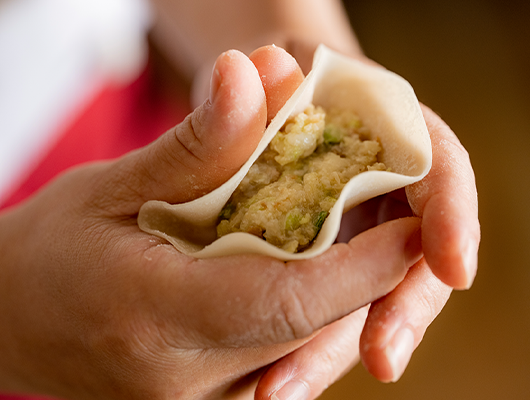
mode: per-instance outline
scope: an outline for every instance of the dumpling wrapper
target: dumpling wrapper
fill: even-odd
[[[430,137],[418,101],[410,84],[399,76],[384,69],[367,65],[334,52],[321,44],[315,53],[312,70],[300,86],[268,126],[255,152],[234,176],[217,189],[191,202],[172,205],[161,201],[149,201],[141,207],[138,218],[138,226],[144,231],[166,239],[183,253],[199,258],[206,258],[246,253],[263,254],[283,260],[305,259],[321,254],[332,245],[337,237],[343,213],[364,201],[421,180],[429,172],[432,162],[432,153]],[[216,228],[219,213],[255,161],[289,117],[303,111],[311,103],[327,109],[334,107],[348,109],[359,115],[363,123],[371,131],[371,138],[379,140],[383,149],[379,159],[392,171],[367,171],[355,176],[347,183],[325,221],[318,235],[311,246],[299,253],[290,253],[278,248],[251,234],[239,232],[229,234],[217,239]]]

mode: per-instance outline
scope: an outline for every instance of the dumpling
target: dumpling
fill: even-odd
[[[181,252],[199,258],[204,258],[245,253],[264,254],[283,260],[310,258],[322,253],[333,244],[339,231],[342,214],[348,210],[366,200],[421,180],[430,170],[432,159],[430,137],[418,101],[410,84],[392,72],[347,58],[321,45],[315,53],[312,70],[300,86],[268,126],[258,146],[249,159],[235,175],[221,186],[208,194],[190,202],[172,205],[162,201],[149,201],[142,206],[138,218],[138,226],[144,231],[166,239]],[[311,245],[296,253],[279,248],[252,234],[241,232],[230,233],[218,238],[216,229],[220,212],[256,160],[260,156],[288,118],[305,110],[312,103],[325,109],[348,109],[358,115],[374,139],[381,143],[382,149],[378,158],[389,170],[369,170],[356,175],[345,185]]]

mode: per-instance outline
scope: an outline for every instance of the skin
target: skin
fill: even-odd
[[[315,398],[360,360],[371,375],[384,382],[396,382],[403,374],[415,348],[419,345],[427,328],[441,311],[453,289],[467,289],[472,285],[476,272],[478,247],[480,240],[480,229],[474,176],[468,154],[448,126],[429,107],[421,106],[431,137],[433,149],[433,165],[427,177],[416,184],[365,203],[344,216],[339,241],[345,241],[364,230],[396,218],[411,216],[422,217],[421,232],[424,257],[410,269],[407,275],[394,291],[372,303],[368,309],[362,309],[324,328],[315,339],[275,364],[262,378],[256,392],[256,399],[287,398],[292,393],[302,396],[296,398]],[[377,67],[372,61],[359,56],[357,58]]]
[[[181,76],[192,82],[191,101],[194,107],[198,106],[207,98],[210,76],[214,62],[221,52],[235,48],[249,55],[256,48],[273,43],[286,50],[295,57],[305,74],[310,71],[314,51],[319,43],[324,43],[335,50],[353,56],[361,53],[360,47],[353,33],[347,17],[339,0],[267,0],[250,2],[245,0],[225,0],[221,2],[210,0],[150,0],[158,17],[152,33],[154,41]]]
[[[405,216],[417,216],[422,218],[422,244],[425,256],[421,263],[423,274],[408,274],[398,295],[385,297],[372,305],[362,333],[356,317],[352,316],[352,324],[342,323],[339,328],[333,327],[328,339],[325,327],[320,333],[319,345],[311,346],[311,350],[301,349],[284,358],[266,372],[256,390],[256,398],[269,398],[290,381],[301,383],[307,390],[301,390],[301,398],[314,398],[360,360],[372,375],[383,382],[397,381],[404,372],[415,348],[419,345],[427,328],[440,312],[449,298],[452,289],[468,289],[472,284],[477,268],[477,256],[480,237],[477,196],[474,175],[467,152],[451,129],[429,108],[421,105],[430,134],[433,147],[433,168],[424,180],[403,190],[372,200],[354,209],[344,218],[339,239],[347,242],[353,235],[392,219]],[[241,33],[239,25],[231,22],[226,17],[215,19],[203,25],[198,17],[181,31],[181,24],[171,25],[187,36],[199,39],[203,63],[194,68],[192,98],[196,105],[206,98],[210,55],[207,48],[235,45],[244,50],[257,44],[266,44],[268,39],[283,47],[296,58],[303,72],[310,71],[313,51],[321,43],[375,67],[381,67],[363,54],[338,1],[314,0],[294,0],[289,2],[271,0],[259,3],[266,9],[252,9],[267,24],[249,32]],[[180,4],[187,9],[203,9],[210,6],[209,0],[182,3],[169,0],[154,0],[155,5],[176,21],[184,14],[175,8]],[[248,2],[233,0],[223,10],[230,15],[236,15]],[[162,41],[160,44],[178,68],[183,59],[173,56],[175,48]],[[234,32],[238,40],[230,41],[214,33],[228,30]],[[293,390],[289,389],[284,397],[288,397]],[[354,338],[359,337],[361,341],[359,346]],[[409,329],[404,335],[401,328]],[[295,377],[291,371],[298,371]]]
[[[354,209],[344,218],[339,240],[348,241],[353,235],[392,219],[405,216],[417,216],[422,218],[422,245],[426,255],[417,268],[424,273],[407,275],[399,295],[388,296],[372,305],[362,332],[356,317],[352,316],[352,324],[340,323],[341,328],[333,327],[328,339],[325,327],[320,334],[319,345],[312,345],[309,350],[301,349],[283,359],[267,371],[257,387],[256,398],[269,398],[291,380],[300,383],[310,390],[301,390],[301,398],[314,398],[360,360],[370,373],[383,382],[397,381],[404,372],[414,350],[419,344],[427,328],[440,312],[449,298],[452,289],[467,289],[471,286],[477,270],[477,256],[480,237],[477,196],[474,174],[467,152],[451,129],[429,108],[421,105],[431,137],[433,148],[433,168],[424,180],[403,190],[372,200]],[[268,0],[253,8],[248,15],[258,14],[265,25],[243,34],[238,26],[225,17],[212,20],[203,25],[200,18],[195,18],[182,32],[199,40],[203,60],[193,76],[193,101],[197,104],[205,98],[209,67],[207,46],[236,46],[244,51],[256,45],[265,44],[270,40],[283,47],[295,57],[304,73],[310,72],[313,52],[320,43],[375,67],[382,67],[364,55],[341,7],[340,1],[332,0]],[[200,10],[212,5],[209,0],[174,2],[170,0],[154,0],[156,7],[177,21],[184,15],[182,10],[175,9],[179,4],[187,9]],[[222,8],[229,15],[236,15],[250,3],[240,0],[233,0]],[[174,56],[177,46],[168,45],[162,41],[161,45],[178,68],[182,59]],[[232,31],[237,39],[229,40],[215,32]],[[408,328],[412,333],[401,334],[401,328]],[[353,338],[360,336],[360,346]],[[180,30],[181,24],[174,24],[175,29]],[[284,399],[294,390],[289,389]]]
[[[262,257],[243,256],[199,262],[184,256],[161,241],[138,231],[134,217],[144,200],[188,201],[205,193],[227,180],[253,151],[264,126],[303,78],[300,67],[279,48],[262,48],[247,58],[239,52],[227,52],[218,57],[213,75],[210,60],[229,47],[215,22],[205,31],[199,22],[183,26],[197,44],[191,64],[171,56],[179,46],[162,40],[164,29],[158,28],[157,41],[179,68],[194,77],[195,99],[207,99],[187,119],[151,145],[113,162],[94,164],[69,171],[29,201],[0,215],[0,263],[3,277],[0,283],[0,388],[11,391],[40,393],[80,399],[159,398],[286,398],[295,392],[299,398],[314,398],[361,359],[366,368],[381,381],[395,381],[401,376],[415,347],[454,289],[469,288],[476,271],[476,256],[480,236],[474,178],[469,158],[452,131],[426,106],[423,111],[433,142],[433,169],[426,179],[402,191],[379,198],[352,211],[345,219],[342,241],[318,259],[286,264]],[[305,1],[306,12],[291,30],[300,8],[284,6],[288,2],[270,1],[265,28],[232,36],[245,41],[236,46],[246,51],[271,39],[293,53],[306,73],[313,50],[320,41],[366,62],[336,2]],[[153,2],[171,20],[178,17],[167,7],[171,0]],[[310,19],[330,22],[302,35]],[[356,225],[372,228],[350,239]],[[186,5],[204,10],[203,0]],[[225,6],[241,7],[235,0]]]
[[[143,201],[157,197],[178,203],[212,189],[230,177],[238,162],[218,148],[221,141],[228,152],[253,150],[236,138],[252,140],[265,128],[267,101],[260,79],[263,65],[268,66],[270,60],[283,60],[287,73],[300,70],[293,58],[277,47],[260,50],[249,58],[234,50],[220,55],[213,74],[212,99],[151,145],[111,162],[90,164],[65,173],[29,201],[0,215],[0,250],[3,279],[0,284],[0,346],[3,355],[0,365],[0,386],[3,390],[39,393],[76,399],[241,398],[252,396],[256,379],[265,367],[312,342],[327,337],[318,332],[327,325],[392,291],[403,279],[409,268],[421,258],[420,218],[412,217],[388,222],[334,247],[316,259],[285,263],[267,257],[246,255],[199,261],[179,253],[173,247],[138,230],[135,217]],[[203,179],[190,183],[189,170],[208,170]],[[244,117],[247,112],[255,114],[251,124]],[[274,88],[274,81],[265,84]]]

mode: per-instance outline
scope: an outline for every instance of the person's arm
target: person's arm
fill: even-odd
[[[151,0],[155,15],[155,21],[152,31],[153,41],[179,73],[192,83],[191,102],[194,107],[200,105],[208,95],[210,75],[214,60],[221,52],[231,49],[237,49],[247,54],[261,46],[273,44],[285,49],[296,58],[304,73],[310,70],[314,51],[320,42],[342,53],[353,56],[361,56],[361,50],[340,1],[336,0],[274,0],[256,1],[234,0],[223,1],[201,0]]]
[[[340,1],[336,0],[273,0],[257,1],[235,0],[220,1],[204,0],[151,0],[155,14],[155,23],[153,29],[153,37],[166,54],[190,79],[194,78],[196,72],[207,63],[211,64],[221,52],[231,49],[237,49],[247,54],[262,45],[275,44],[285,49],[295,57],[305,73],[310,68],[312,52],[319,43],[323,43],[345,54],[360,53],[360,49]],[[308,47],[309,51],[299,47]]]

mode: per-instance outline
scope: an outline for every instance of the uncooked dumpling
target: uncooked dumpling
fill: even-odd
[[[224,184],[210,193],[191,202],[173,205],[159,201],[149,201],[142,206],[138,218],[139,227],[144,231],[166,239],[180,251],[198,258],[204,258],[245,253],[265,254],[283,260],[309,258],[322,253],[332,245],[338,234],[342,213],[366,200],[421,180],[431,168],[432,156],[430,139],[418,101],[411,86],[403,79],[395,74],[381,68],[369,66],[338,54],[321,45],[315,53],[312,71],[268,126],[255,152],[236,174]],[[356,113],[371,133],[381,143],[383,150],[378,159],[388,167],[389,171],[374,170],[363,172],[355,176],[346,184],[312,244],[301,252],[293,253],[280,249],[253,235],[241,232],[231,233],[217,239],[216,229],[219,213],[253,164],[288,118],[303,111],[311,103],[327,109],[347,109]]]

